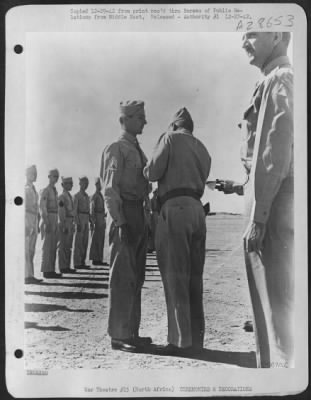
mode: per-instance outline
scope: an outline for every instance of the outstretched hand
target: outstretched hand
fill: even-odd
[[[239,195],[243,195],[244,194],[243,185],[239,183],[229,180],[223,180],[221,184],[221,189],[219,189],[217,190],[221,190],[225,193],[223,194],[230,194],[235,193]]]

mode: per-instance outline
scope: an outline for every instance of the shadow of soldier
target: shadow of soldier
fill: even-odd
[[[70,329],[59,326],[43,326],[39,325],[35,322],[31,322],[25,321],[24,325],[25,327],[25,329],[32,329],[30,328],[46,331],[70,331]]]
[[[142,351],[143,353],[169,357],[176,357],[185,358],[216,363],[235,365],[240,367],[249,368],[256,368],[256,355],[254,351],[248,352],[239,352],[225,351],[205,349],[197,350],[190,350],[184,351],[184,349],[180,349],[180,351],[177,351],[172,354],[169,353],[165,354],[165,346],[161,346],[153,344],[149,345],[151,346],[145,347]]]

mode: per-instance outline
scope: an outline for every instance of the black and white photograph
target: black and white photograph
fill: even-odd
[[[16,397],[169,397],[292,394],[301,392],[308,386],[307,295],[307,129],[306,76],[307,27],[305,11],[296,4],[280,4],[277,9],[271,4],[184,4],[121,4],[35,5],[11,8],[6,17],[6,118],[5,130],[6,224],[6,378],[9,392]]]

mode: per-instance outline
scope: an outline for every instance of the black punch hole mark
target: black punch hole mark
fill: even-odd
[[[20,349],[16,349],[18,350],[15,350],[14,354],[17,359],[19,359],[23,357],[23,351]]]
[[[18,206],[23,204],[23,201],[22,197],[18,196],[14,198],[14,202],[16,206],[17,205]]]
[[[21,54],[23,51],[23,46],[18,44],[14,46],[14,50],[16,54]]]

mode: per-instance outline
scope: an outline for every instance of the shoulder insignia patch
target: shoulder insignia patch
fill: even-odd
[[[118,165],[118,161],[116,157],[114,156],[112,156],[109,163],[109,168],[113,169],[117,169]]]

